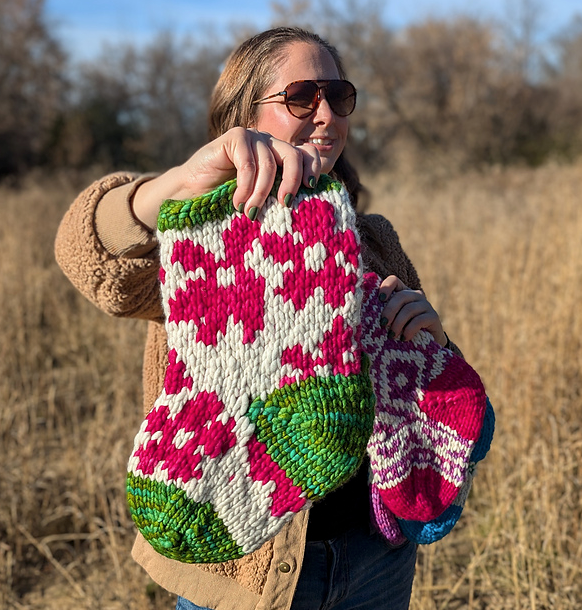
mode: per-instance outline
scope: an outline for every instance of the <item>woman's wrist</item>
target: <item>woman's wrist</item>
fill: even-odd
[[[94,225],[97,236],[104,248],[112,255],[130,258],[140,257],[155,248],[156,242],[153,232],[138,219],[133,211],[131,203],[135,192],[144,184],[156,176],[152,174],[145,174],[135,179],[108,190],[97,203],[94,214]]]
[[[133,213],[137,220],[152,231],[156,229],[159,210],[161,205],[164,200],[170,198],[178,198],[179,192],[185,192],[180,176],[179,168],[172,168],[163,174],[151,180],[144,183],[137,188],[133,196],[131,203]]]
[[[134,215],[139,222],[152,231],[154,231],[157,223],[157,215],[156,207],[154,203],[156,196],[157,189],[155,183],[157,179],[155,179],[139,186],[134,193],[131,202],[132,210]],[[160,200],[157,210],[159,211],[159,206],[162,200]]]

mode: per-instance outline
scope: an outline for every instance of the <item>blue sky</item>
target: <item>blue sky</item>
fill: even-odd
[[[47,15],[52,24],[56,25],[58,37],[76,59],[89,59],[98,54],[104,43],[116,44],[124,41],[136,44],[143,44],[162,29],[183,33],[219,32],[224,27],[235,27],[239,24],[251,24],[266,28],[269,24],[272,13],[269,0],[46,0]],[[460,13],[487,18],[493,17],[504,18],[514,15],[523,0],[421,0],[387,0],[385,12],[387,23],[397,28],[429,16],[445,17]],[[540,7],[540,21],[543,36],[549,37],[565,27],[576,13],[582,14],[582,0],[535,0]]]

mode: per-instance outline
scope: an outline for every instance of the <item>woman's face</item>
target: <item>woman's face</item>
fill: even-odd
[[[298,146],[308,143],[314,146],[319,152],[322,164],[322,173],[329,173],[343,150],[346,142],[349,123],[348,118],[335,115],[325,99],[325,90],[321,90],[322,100],[314,113],[307,118],[299,119],[290,114],[285,105],[282,96],[259,104],[258,119],[254,127],[260,131],[268,132],[274,137]],[[273,84],[263,93],[262,97],[281,91],[291,82],[299,80],[325,81],[340,78],[335,62],[329,52],[318,45],[300,42],[289,44],[285,51],[285,60],[278,69]]]

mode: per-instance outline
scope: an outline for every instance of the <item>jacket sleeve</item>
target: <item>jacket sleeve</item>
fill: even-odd
[[[391,275],[395,275],[400,279],[410,288],[414,290],[421,290],[421,284],[415,268],[401,246],[398,235],[390,222],[382,216],[377,214],[358,216],[357,225],[362,244],[362,256],[365,269],[375,272],[383,279]]]
[[[158,284],[159,262],[156,236],[136,219],[131,208],[131,199],[137,187],[154,176],[139,176],[129,173],[115,173],[96,181],[78,196],[62,219],[56,236],[55,253],[57,263],[75,287],[88,299],[107,314],[118,317],[133,317],[151,320],[162,320],[163,314]]]
[[[362,244],[362,255],[364,267],[367,271],[376,272],[383,280],[390,275],[395,275],[410,288],[414,290],[422,290],[421,282],[414,266],[402,247],[397,233],[390,222],[382,216],[377,214],[358,215],[357,224]],[[462,352],[450,339],[447,348],[463,358]]]

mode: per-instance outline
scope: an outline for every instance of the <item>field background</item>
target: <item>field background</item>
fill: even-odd
[[[381,212],[393,221],[448,332],[483,377],[498,418],[493,448],[480,469],[460,525],[445,540],[420,551],[411,610],[477,609],[570,610],[582,608],[582,164],[564,166],[549,164],[537,169],[492,170],[460,176],[378,175],[366,181],[373,195],[370,211]],[[109,319],[79,296],[56,267],[52,251],[56,227],[68,204],[89,178],[63,175],[46,179],[32,176],[18,187],[1,186],[0,261],[0,440],[0,608],[61,610],[76,609],[173,609],[173,597],[157,588],[130,558],[133,530],[124,499],[125,464],[141,417],[140,381],[144,323]]]

